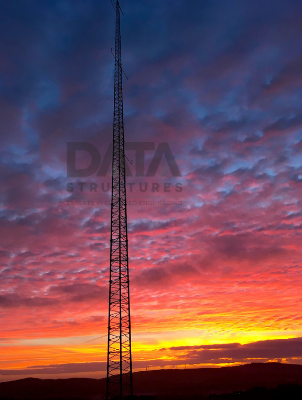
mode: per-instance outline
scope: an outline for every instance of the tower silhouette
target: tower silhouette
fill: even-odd
[[[128,249],[127,218],[126,185],[124,139],[123,104],[122,77],[123,73],[121,55],[120,13],[122,12],[118,1],[111,1],[116,13],[115,42],[114,100],[113,129],[112,183],[111,216],[110,261],[109,296],[108,335],[107,368],[107,399],[117,398],[121,399],[125,396],[132,396],[132,368],[131,345],[130,301],[129,288]]]

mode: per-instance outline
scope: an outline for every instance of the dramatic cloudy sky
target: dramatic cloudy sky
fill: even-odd
[[[129,241],[134,369],[149,368],[232,365],[254,361],[279,361],[302,364],[301,265],[302,99],[302,3],[297,0],[120,0],[125,14],[122,20],[123,50],[123,67],[130,80],[124,82],[125,131],[129,157],[128,195]],[[51,377],[80,376],[102,377],[105,373],[110,221],[110,191],[105,191],[110,180],[110,168],[105,176],[67,177],[67,142],[86,142],[96,147],[105,166],[112,135],[113,86],[114,11],[109,0],[1,0],[0,51],[0,111],[1,115],[0,180],[0,305],[1,339],[0,381],[23,376]],[[145,175],[157,149],[170,149],[182,176],[173,176],[164,155],[154,176],[142,176],[134,147],[145,146]],[[77,163],[83,168],[90,164],[90,155],[77,151]],[[98,189],[90,191],[90,183],[96,184]],[[67,184],[73,187],[73,192],[67,192]]]

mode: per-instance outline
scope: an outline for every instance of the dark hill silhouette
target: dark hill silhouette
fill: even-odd
[[[237,398],[238,392],[256,390],[255,386],[260,387],[262,391],[266,388],[275,388],[279,385],[302,385],[302,365],[271,363],[254,363],[241,366],[232,367],[171,370],[160,370],[134,373],[133,377],[135,394],[139,396],[153,396],[162,399],[167,398],[192,399],[204,397],[215,394],[217,395],[229,393],[228,397],[218,397],[222,398]],[[82,378],[60,379],[55,380],[49,379],[44,380],[33,378],[28,378],[15,381],[0,383],[0,399],[31,400],[79,399],[83,400],[102,399],[105,395],[105,379],[94,379]]]
[[[75,398],[84,399],[89,399],[97,395],[105,395],[105,379],[74,378],[66,379],[48,379],[26,378],[19,380],[0,383],[0,400],[5,397],[18,400],[21,399],[31,400],[62,399],[77,399]]]
[[[255,387],[251,389],[244,392],[240,391],[227,394],[217,395],[211,395],[206,399],[211,400],[234,400],[238,399],[245,400],[302,400],[302,385],[281,385],[274,389],[269,389],[265,387]]]

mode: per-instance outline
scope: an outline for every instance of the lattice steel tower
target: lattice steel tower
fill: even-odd
[[[132,395],[132,368],[131,345],[130,303],[129,290],[128,247],[127,222],[126,185],[124,141],[122,74],[120,20],[121,9],[118,1],[112,1],[116,13],[115,44],[114,101],[113,134],[112,180],[111,221],[110,262],[109,297],[108,340],[107,365],[107,399],[117,398],[122,399],[122,397]]]

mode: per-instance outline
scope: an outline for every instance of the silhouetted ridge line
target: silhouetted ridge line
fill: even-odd
[[[240,366],[215,368],[154,370],[137,372],[133,374],[135,393],[139,396],[147,396],[151,400],[150,396],[158,400],[171,399],[193,399],[197,396],[205,398],[214,394],[234,397],[219,397],[222,398],[236,398],[236,392],[245,392],[255,390],[255,387],[274,389],[281,385],[302,385],[302,365],[273,363],[253,363]],[[65,379],[50,379],[27,378],[14,381],[0,383],[0,400],[7,398],[17,400],[52,400],[56,399],[89,400],[104,399],[106,392],[106,379],[75,378]],[[273,396],[275,392],[268,392]],[[245,396],[251,395],[248,392]]]

